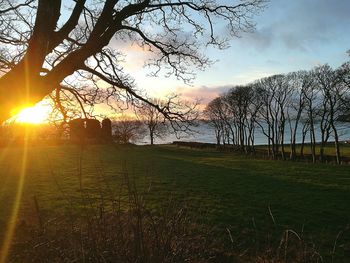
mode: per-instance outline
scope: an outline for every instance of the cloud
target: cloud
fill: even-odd
[[[280,66],[283,64],[281,62],[273,59],[268,59],[265,61],[267,65],[272,66]]]
[[[263,28],[259,29],[252,33],[244,33],[241,38],[240,41],[243,47],[244,46],[251,46],[253,47],[259,51],[263,51],[270,47],[272,44],[275,38],[273,31],[270,26],[269,28]]]
[[[248,45],[253,47],[259,51],[263,51],[275,45],[282,45],[288,49],[306,52],[318,45],[337,41],[338,37],[348,31],[348,26],[350,23],[349,9],[350,11],[350,1],[340,0],[300,0],[296,1],[278,0],[272,0],[267,8],[257,20],[257,30],[253,33],[248,33],[244,34],[241,40],[242,45]]]
[[[189,88],[191,87],[179,87],[176,89],[176,93],[180,94],[183,99],[187,100],[192,101],[196,99],[200,100],[201,105],[202,104],[206,104],[215,98],[221,95],[229,90],[233,85],[225,85],[221,86],[213,87],[204,86]]]
[[[113,38],[109,45],[109,46],[115,50],[117,50],[123,54],[124,61],[120,63],[124,68],[124,69],[133,73],[143,69],[146,61],[153,59],[157,56],[156,52],[150,52],[147,47],[142,47],[135,42],[133,42],[130,40],[125,40]]]

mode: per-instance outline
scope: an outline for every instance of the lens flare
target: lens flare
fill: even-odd
[[[25,138],[24,143],[22,150],[22,157],[20,163],[19,178],[18,180],[16,193],[10,217],[8,220],[7,225],[5,236],[1,246],[0,255],[0,263],[4,263],[7,262],[7,258],[11,245],[15,231],[19,211],[22,198],[23,190],[26,174],[27,161],[28,153],[28,138]],[[28,126],[26,129],[26,134],[28,134],[27,130]]]
[[[20,206],[22,198],[24,183],[26,175],[27,160],[28,154],[28,127],[25,127],[25,133],[24,144],[22,150],[22,154],[20,162],[18,183],[17,184],[17,189],[9,220],[7,223],[6,233],[5,233],[3,242],[2,242],[0,250],[0,263],[4,263],[7,262],[7,259],[12,242],[16,227],[17,219]],[[28,65],[25,59],[25,73],[26,83],[25,87],[27,96],[29,99],[29,82]],[[32,117],[27,119],[35,120],[33,119],[38,120],[38,117]]]
[[[50,110],[48,106],[40,104],[34,105],[36,106],[26,108],[22,110],[17,114],[15,118],[16,122],[23,123],[34,124],[38,124],[46,122],[48,118]]]

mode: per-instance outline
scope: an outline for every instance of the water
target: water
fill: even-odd
[[[182,141],[193,141],[207,143],[216,143],[215,133],[213,128],[208,124],[204,122],[200,122],[199,126],[191,128],[196,132],[191,135],[179,134],[180,137],[178,137],[174,134],[169,134],[161,138],[156,138],[155,144],[169,144],[175,141],[181,140]],[[340,141],[350,141],[350,123],[338,123],[337,126],[339,138]],[[259,127],[257,127],[255,133],[255,145],[267,145],[267,137],[263,133]],[[290,143],[290,131],[287,125],[285,132],[285,143]],[[150,142],[149,138],[147,137],[137,142],[139,144],[149,144]],[[321,135],[319,129],[316,129],[316,140],[319,141],[321,140]],[[301,143],[301,130],[299,130],[297,134],[297,143]],[[310,138],[309,134],[307,134],[304,142],[310,142]],[[329,141],[335,140],[331,134]],[[302,126],[301,124],[298,125]]]

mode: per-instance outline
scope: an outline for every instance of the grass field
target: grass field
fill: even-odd
[[[333,244],[338,232],[350,224],[350,166],[259,160],[231,153],[224,153],[211,150],[194,150],[172,146],[87,146],[82,152],[77,146],[63,146],[29,147],[27,153],[18,147],[0,149],[0,229],[2,234],[6,228],[16,199],[16,193],[22,177],[23,181],[23,191],[20,199],[19,218],[30,223],[35,223],[37,210],[34,200],[34,195],[37,200],[40,210],[46,218],[65,213],[70,209],[79,214],[83,208],[81,198],[79,173],[82,177],[82,187],[94,198],[98,199],[102,191],[116,196],[124,179],[121,173],[127,171],[131,181],[135,183],[140,194],[144,195],[150,206],[155,210],[159,209],[171,199],[187,206],[191,214],[204,224],[218,226],[223,228],[230,227],[234,233],[240,229],[254,227],[261,228],[272,223],[272,217],[279,229],[289,228],[306,234],[325,243]]]
[[[340,145],[340,155],[343,157],[350,157],[350,144],[348,143],[341,142]],[[334,142],[328,142],[325,147],[324,150],[324,154],[330,156],[334,156],[335,158],[335,147]],[[310,144],[305,144],[304,149],[304,153],[305,155],[309,154],[310,156],[311,152],[311,149]],[[289,144],[285,144],[285,151],[286,153],[290,153],[290,146]],[[296,152],[298,156],[300,153],[301,148],[300,144],[296,146]],[[316,155],[319,155],[320,148],[320,144],[316,144]],[[263,149],[268,150],[267,146],[263,145],[256,146],[257,149]]]

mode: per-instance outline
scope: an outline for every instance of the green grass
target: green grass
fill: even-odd
[[[340,152],[341,156],[346,157],[350,157],[350,144],[341,142],[340,145]],[[334,142],[328,142],[325,147],[324,150],[324,154],[327,155],[331,156],[335,156],[335,146]],[[310,144],[305,144],[304,149],[304,154],[311,154],[311,149]],[[286,153],[290,153],[290,144],[286,143],[285,146],[285,151]],[[300,154],[301,146],[302,145],[298,144],[297,143],[296,150],[297,155],[299,155]],[[320,144],[316,144],[316,155],[318,155],[320,150]],[[256,146],[256,148],[264,149],[268,149],[266,145],[258,145],[260,146]]]
[[[87,146],[82,153],[83,188],[88,190],[92,198],[99,198],[102,191],[118,195],[120,186],[124,180],[121,172],[126,170],[152,208],[159,209],[171,199],[184,203],[199,220],[207,224],[225,227],[230,226],[239,229],[252,226],[252,218],[259,228],[271,223],[268,206],[270,208],[276,221],[280,228],[291,228],[299,231],[304,227],[305,232],[317,238],[324,238],[328,242],[333,242],[338,232],[350,223],[350,167],[332,165],[262,160],[258,160],[230,153],[217,152],[213,150],[194,150],[172,146]],[[80,152],[79,147],[68,146],[32,147],[28,149],[25,173],[25,179],[19,215],[20,218],[30,223],[36,222],[36,215],[33,196],[37,198],[40,209],[47,217],[53,217],[57,214],[61,214],[73,208],[76,213],[82,212],[83,206],[79,189],[78,167]],[[15,197],[22,167],[23,149],[17,148],[0,148],[0,233],[5,230]]]

